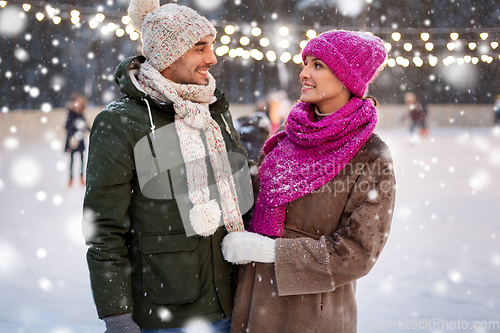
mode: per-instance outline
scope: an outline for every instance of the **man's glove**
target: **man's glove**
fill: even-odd
[[[131,312],[122,314],[110,316],[103,318],[103,319],[106,324],[106,329],[105,333],[141,333],[139,326],[133,321]]]
[[[252,261],[266,263],[274,263],[275,259],[275,240],[255,233],[244,231],[246,232],[232,232],[225,236],[221,244],[224,257],[227,261],[237,264],[245,264]]]

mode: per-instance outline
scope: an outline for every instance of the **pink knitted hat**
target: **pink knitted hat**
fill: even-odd
[[[302,52],[303,61],[307,55],[313,55],[325,63],[346,87],[346,88],[356,96],[361,98],[365,95],[368,86],[375,76],[379,69],[386,60],[387,54],[383,41],[379,38],[371,34],[359,32],[340,30],[332,30],[323,33],[310,40]]]
[[[216,36],[216,30],[210,22],[191,8],[174,4],[166,4],[160,7],[159,0],[131,0],[128,9],[128,14],[132,20],[132,24],[136,30],[141,33],[143,48],[143,54],[150,62],[154,68],[160,72],[169,66],[183,55],[197,43],[208,35]]]

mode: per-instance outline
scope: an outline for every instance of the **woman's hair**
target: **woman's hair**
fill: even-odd
[[[375,97],[371,96],[372,95],[368,95],[366,96],[365,96],[361,99],[364,100],[371,99],[372,101],[374,106],[378,106],[379,103],[378,102]]]

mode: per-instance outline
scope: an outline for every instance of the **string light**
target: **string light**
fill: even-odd
[[[48,17],[53,17],[55,14],[55,10],[56,12],[55,8],[54,8],[49,5],[48,4],[45,8],[47,13],[50,16]]]
[[[99,13],[95,15],[95,20],[100,23],[101,22],[103,22],[105,18],[105,15],[101,13]]]
[[[436,66],[438,62],[438,58],[434,56],[430,56],[429,59],[429,65],[433,66],[432,67]]]
[[[280,61],[284,63],[288,63],[292,58],[292,56],[289,52],[285,52],[283,53],[282,53],[280,57]]]
[[[138,40],[139,36],[140,37],[139,33],[138,33],[135,31],[130,34],[130,39],[133,41]]]
[[[413,58],[413,62],[417,67],[421,67],[422,66],[424,62],[423,61],[420,57],[415,57]]]
[[[279,29],[279,34],[282,36],[287,36],[289,33],[289,29],[286,27],[284,26]]]
[[[133,26],[131,25],[127,25],[125,29],[126,33],[130,35],[134,32],[135,32],[135,30]]]
[[[89,23],[88,22],[90,28],[93,29],[97,28],[98,24],[98,22],[93,20],[90,20]]]
[[[125,30],[121,28],[120,28],[116,30],[115,33],[117,37],[121,37],[124,36],[125,32]]]
[[[231,38],[229,36],[225,35],[224,35],[222,36],[221,36],[220,40],[222,44],[229,44],[231,42]]]
[[[399,44],[384,43],[387,52],[393,51],[397,57],[387,59],[387,65],[391,67],[397,65],[404,67],[411,65],[421,67],[425,64],[435,67],[440,60],[447,66],[454,63],[461,65],[472,63],[476,64],[480,61],[484,63],[490,63],[497,58],[498,51],[493,57],[493,50],[497,50],[500,45],[499,41],[489,41],[485,43],[481,42],[491,38],[490,34],[495,31],[493,38],[498,38],[496,29],[489,32],[476,30],[475,38],[468,35],[468,41],[463,37],[474,30],[466,28],[451,32],[448,30],[450,41],[444,44],[444,51],[462,51],[462,45],[467,45],[468,49],[481,56],[475,57],[467,55],[458,58],[448,55],[438,57],[431,54],[424,61],[421,57],[417,37],[424,42],[424,49],[432,53],[443,49],[442,35],[448,29],[434,29],[432,33],[436,40],[431,40],[431,34],[425,31],[421,32],[409,30],[403,34],[394,30],[389,36],[395,42],[403,42]],[[220,56],[231,54],[236,57],[247,59],[252,58],[259,61],[265,58],[270,62],[274,62],[279,59],[283,64],[292,61],[299,65],[302,61],[300,52],[307,44],[308,40],[302,40],[298,43],[283,39],[276,39],[260,38],[263,33],[262,28],[258,27],[258,22],[252,22],[246,37],[240,33],[240,26],[229,24],[224,27],[225,34],[220,39],[222,46],[216,49],[216,54]],[[47,16],[56,25],[60,24],[63,19],[67,19],[79,27],[81,22],[88,22],[90,29],[95,29],[99,26],[101,34],[108,34],[114,31],[117,37],[122,37],[127,33],[132,41],[138,40],[140,35],[131,25],[131,19],[128,15],[108,18],[103,13],[103,5],[97,8],[97,13],[93,14],[87,13],[84,18],[77,8],[62,10],[58,9],[48,4],[42,5],[33,5],[27,2],[21,5],[25,12],[35,11],[35,16],[38,21],[43,21]],[[244,47],[250,45],[252,36],[259,37],[258,45],[263,48],[271,46],[267,52],[251,49],[246,50],[240,47],[232,51],[229,46],[233,37]],[[288,36],[291,31],[286,25],[278,28],[278,36]],[[318,33],[315,29],[308,29],[305,33],[307,39],[315,38]],[[401,51],[414,52],[413,56],[408,56],[408,59],[401,55]],[[290,50],[286,52],[275,54],[281,47]],[[6,7],[8,1],[0,1],[0,8]],[[237,32],[239,36],[229,37]],[[436,51],[435,44],[440,46]]]
[[[244,46],[248,45],[250,43],[250,39],[246,36],[242,36],[240,39],[240,44]]]
[[[266,54],[266,58],[271,62],[275,62],[277,58],[276,53],[273,51],[267,51]]]
[[[279,44],[280,46],[280,47],[284,48],[288,48],[290,44],[288,40],[282,39],[284,40],[281,40]]]
[[[226,34],[230,35],[234,33],[235,31],[235,30],[234,26],[230,25],[227,25],[224,30]]]
[[[270,42],[269,39],[265,38],[261,38],[259,42],[262,47],[266,47],[269,46]]]
[[[131,18],[128,16],[123,16],[121,19],[121,20],[124,25],[127,25],[131,23]]]
[[[260,36],[262,32],[262,30],[260,29],[261,28],[255,27],[251,29],[251,34],[256,37]]]
[[[316,31],[312,29],[311,29],[306,32],[306,36],[310,39],[315,38],[317,35]]]
[[[228,53],[229,51],[229,47],[226,45],[225,45],[218,47],[215,52],[217,56],[222,56]]]
[[[264,56],[263,53],[256,49],[252,49],[250,52],[251,57],[259,61],[262,60]]]

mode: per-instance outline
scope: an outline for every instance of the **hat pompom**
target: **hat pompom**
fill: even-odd
[[[159,8],[160,8],[160,0],[131,0],[129,4],[128,15],[131,19],[133,27],[138,31],[141,31],[143,21],[146,15],[151,12]]]

